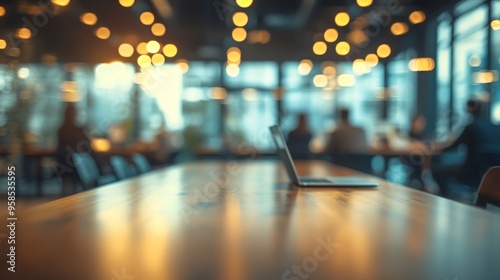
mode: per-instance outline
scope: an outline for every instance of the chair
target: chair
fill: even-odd
[[[140,154],[134,154],[132,158],[134,164],[136,168],[138,174],[143,174],[148,172],[152,170],[152,169],[146,157]]]
[[[479,207],[485,208],[487,204],[491,204],[500,207],[500,166],[496,166],[489,169],[484,176],[481,181],[475,205]]]
[[[134,167],[129,164],[126,159],[121,156],[112,156],[110,159],[110,164],[115,175],[118,180],[121,180],[129,178],[135,176],[136,174]]]
[[[78,175],[80,179],[84,186],[84,190],[105,184],[115,181],[115,177],[111,175],[103,176],[100,175],[99,170],[95,161],[90,154],[84,153],[76,153],[72,155],[75,166]]]

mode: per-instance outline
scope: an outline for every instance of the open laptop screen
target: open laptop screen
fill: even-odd
[[[284,165],[289,176],[293,183],[299,184],[299,179],[294,165],[293,160],[290,154],[284,137],[278,125],[270,126],[270,130],[275,143],[277,148],[277,153]]]

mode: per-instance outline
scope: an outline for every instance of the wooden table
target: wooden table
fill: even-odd
[[[276,161],[252,161],[243,162],[202,162],[179,165],[62,199],[18,213],[16,244],[16,274],[8,273],[6,269],[6,242],[1,242],[1,279],[32,279],[111,280],[134,279],[138,280],[173,279],[430,279],[500,279],[500,217],[482,210],[383,181],[378,189],[336,188],[300,188],[290,185],[284,171]],[[349,170],[318,161],[298,163],[298,173],[310,175],[361,175]],[[0,233],[6,233],[3,225]]]

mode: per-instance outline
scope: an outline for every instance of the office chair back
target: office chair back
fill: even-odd
[[[140,154],[136,154],[134,155],[133,155],[132,159],[135,166],[138,174],[143,174],[148,172],[152,170],[150,165],[146,157]]]
[[[500,166],[496,166],[489,169],[483,177],[479,188],[476,202],[476,206],[484,207],[488,204],[491,204],[500,207]]]
[[[96,186],[99,175],[99,171],[97,165],[95,161],[90,154],[84,153],[76,153],[72,155],[76,170],[79,177],[85,188],[90,188]]]
[[[120,180],[126,179],[135,176],[136,174],[134,167],[129,164],[126,159],[121,156],[112,156],[110,159],[110,164],[117,179]]]

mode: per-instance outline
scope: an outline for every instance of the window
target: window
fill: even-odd
[[[453,108],[456,115],[453,119],[457,127],[462,127],[466,122],[468,117],[464,110],[466,101],[472,97],[480,97],[484,92],[484,86],[479,84],[474,83],[472,78],[475,73],[481,70],[485,70],[486,65],[487,35],[486,21],[488,17],[488,10],[485,4],[457,18],[455,28],[454,53],[453,86],[454,90],[453,94],[454,100]]]
[[[441,140],[445,140],[449,132],[450,102],[451,63],[451,43],[452,35],[451,18],[449,14],[444,14],[440,17],[437,32],[438,43],[436,70],[437,75],[437,95],[436,100],[437,104],[436,108],[438,113],[436,128],[436,133],[435,137]]]

